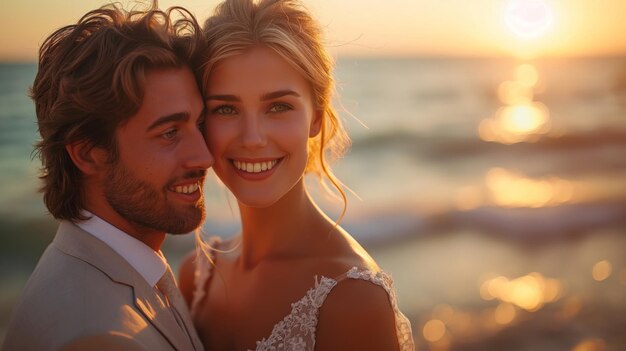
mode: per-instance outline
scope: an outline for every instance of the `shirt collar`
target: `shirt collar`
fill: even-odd
[[[161,252],[155,252],[152,248],[97,216],[85,210],[80,213],[89,219],[74,223],[82,229],[105,243],[129,263],[146,281],[150,286],[154,287],[164,274],[167,268],[167,262]]]

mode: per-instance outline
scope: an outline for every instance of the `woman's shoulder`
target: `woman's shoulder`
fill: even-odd
[[[319,254],[315,257],[317,267],[328,272],[328,277],[336,277],[346,272],[353,267],[357,267],[361,269],[375,272],[379,272],[380,268],[375,261],[363,247],[346,231],[339,227],[336,230],[334,238],[322,246],[323,248]]]
[[[393,350],[398,349],[398,337],[396,332],[397,314],[397,308],[392,280],[390,276],[382,270],[371,256],[349,234],[344,232],[344,245],[339,245],[335,255],[331,255],[327,260],[320,260],[318,265],[324,269],[335,274],[329,274],[333,285],[332,289],[328,293],[319,311],[316,347],[321,350],[330,349],[378,349]],[[360,335],[356,339],[353,335]]]
[[[320,349],[382,349],[387,350],[398,349],[398,340],[396,330],[396,309],[393,291],[389,289],[390,285],[382,282],[387,276],[381,271],[376,272],[365,269],[355,267],[350,270],[340,279],[336,280],[335,286],[329,293],[319,311],[317,342]],[[328,342],[328,348],[323,346]],[[354,338],[357,334],[360,338]]]

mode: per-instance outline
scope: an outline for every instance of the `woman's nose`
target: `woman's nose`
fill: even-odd
[[[246,118],[244,122],[242,137],[242,143],[244,147],[249,148],[255,148],[264,147],[267,143],[267,139],[264,130],[262,122],[256,116],[251,118]]]

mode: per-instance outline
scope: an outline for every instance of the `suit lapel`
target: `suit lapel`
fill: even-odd
[[[149,286],[145,280],[132,266],[105,243],[68,221],[61,221],[59,228],[53,242],[58,249],[91,265],[101,271],[116,283],[126,285],[132,288],[134,293],[134,303],[137,308],[146,318],[172,345],[176,350],[193,350],[194,346],[189,338],[177,323],[171,311],[166,306],[153,287]],[[196,331],[192,329],[190,333]]]

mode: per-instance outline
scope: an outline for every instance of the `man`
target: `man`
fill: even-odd
[[[202,188],[206,170],[214,162],[201,133],[204,117],[204,104],[189,66],[200,50],[201,32],[193,16],[181,9],[176,11],[184,17],[174,23],[170,11],[162,12],[152,8],[128,13],[112,5],[89,13],[75,25],[67,26],[53,33],[42,45],[38,72],[32,89],[41,137],[37,150],[43,164],[42,174],[44,201],[51,214],[61,222],[56,236],[44,253],[28,282],[8,328],[3,350],[83,350],[115,349],[144,350],[201,350],[202,346],[160,248],[166,233],[186,233],[198,228],[204,217]]]

